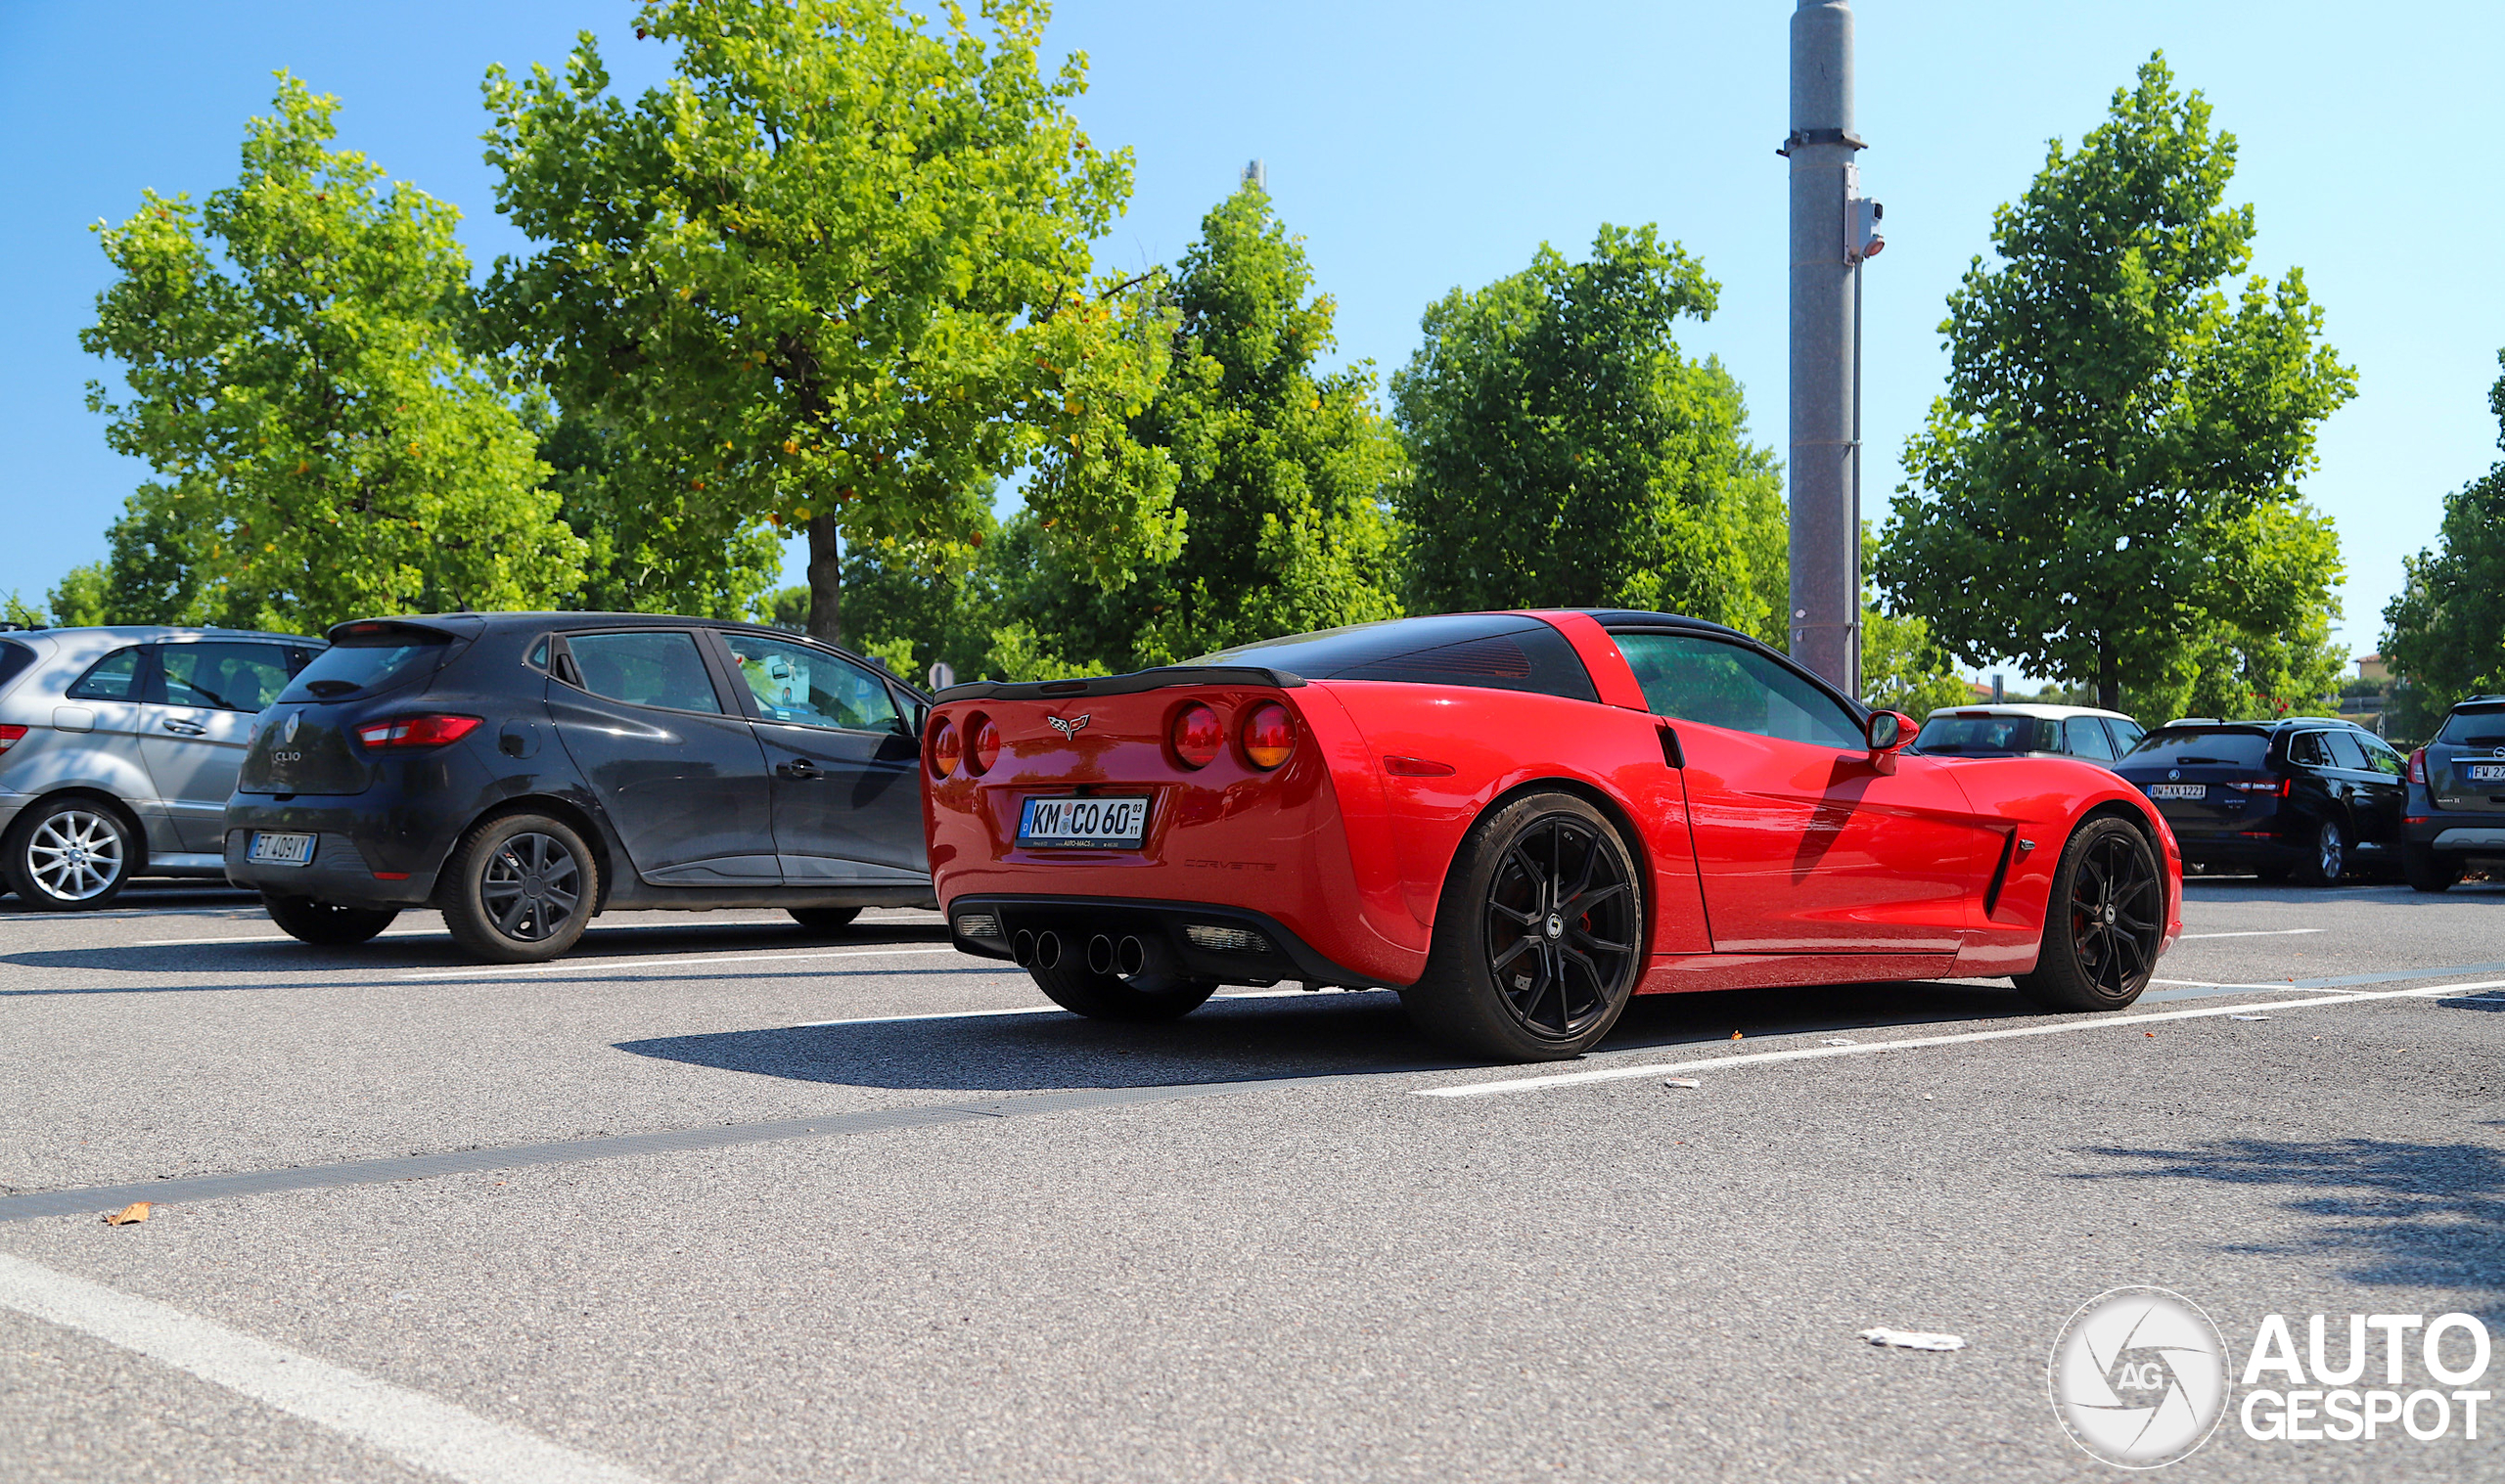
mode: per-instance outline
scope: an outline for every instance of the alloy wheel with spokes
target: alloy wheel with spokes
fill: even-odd
[[[1615,824],[1579,795],[1559,792],[1526,794],[1484,817],[1466,838],[1447,877],[1426,972],[1401,993],[1404,1007],[1425,1033],[1459,1050],[1507,1060],[1562,1059],[1579,1055],[1605,1036],[1624,1010],[1642,967],[1646,893],[1635,856]]]
[[[493,819],[474,829],[448,862],[438,891],[447,924],[457,941],[478,957],[506,962],[529,962],[555,958],[577,942],[598,900],[598,866],[584,838],[564,822],[547,816],[524,814]]]
[[[105,906],[119,894],[135,862],[137,842],[121,820],[103,807],[74,797],[42,807],[14,829],[5,866],[10,884],[29,907],[51,910],[91,910]]]
[[[2018,987],[2041,1005],[2055,1010],[2093,1011],[2123,1008],[2137,999],[2151,979],[2162,944],[2168,908],[2166,884],[2149,840],[2126,821],[2109,817],[2090,821],[2072,836],[2054,877],[2052,902],[2035,970],[2017,979]]]

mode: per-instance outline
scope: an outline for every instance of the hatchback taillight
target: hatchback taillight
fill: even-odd
[[[25,725],[0,725],[0,753],[4,753],[24,738],[28,730]]]
[[[366,747],[384,749],[412,749],[438,746],[459,741],[481,725],[481,718],[465,715],[432,713],[390,718],[362,724],[353,728],[354,735]]]
[[[1175,714],[1170,733],[1171,743],[1177,759],[1189,768],[1199,769],[1213,761],[1223,749],[1223,728],[1217,713],[1209,706],[1197,702],[1185,706]]]
[[[2425,786],[2428,782],[2428,773],[2426,765],[2426,753],[2424,747],[2413,750],[2408,759],[2406,776],[2409,783]]]
[[[2292,779],[2282,778],[2275,780],[2232,782],[2221,785],[2224,788],[2250,795],[2266,794],[2284,798],[2289,796],[2292,788]]]
[[[952,721],[942,719],[937,725],[932,743],[932,770],[934,776],[945,779],[954,769],[962,752],[962,738]]]
[[[1244,724],[1243,741],[1246,756],[1255,767],[1272,771],[1284,764],[1292,753],[1295,742],[1295,731],[1292,719],[1284,706],[1274,702],[1263,702],[1252,711]]]
[[[969,728],[973,739],[969,760],[969,771],[979,776],[988,772],[997,761],[1002,747],[1001,734],[995,722],[987,717],[979,716],[970,719]]]

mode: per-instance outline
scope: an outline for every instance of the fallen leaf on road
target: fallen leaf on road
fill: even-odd
[[[1702,1086],[1698,1080],[1690,1078],[1670,1078],[1664,1080],[1662,1084],[1665,1088],[1686,1089],[1698,1089]]]
[[[2144,1034],[2147,1038],[2154,1039],[2154,1032],[2145,1032]]]
[[[1935,1351],[1952,1351],[1966,1348],[1967,1342],[1963,1337],[1951,1334],[1873,1328],[1858,1332],[1860,1336],[1874,1345]]]
[[[1743,1032],[1736,1030],[1732,1034],[1731,1039],[1736,1041],[1743,1039]]]
[[[148,1201],[136,1201],[118,1211],[105,1216],[103,1220],[106,1224],[117,1227],[142,1223],[150,1218],[153,1203]]]

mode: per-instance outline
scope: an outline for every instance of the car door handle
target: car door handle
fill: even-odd
[[[185,736],[196,737],[205,735],[206,728],[202,724],[184,719],[168,717],[161,720],[163,730]]]
[[[802,781],[815,780],[826,776],[825,772],[807,759],[798,759],[777,765],[776,770],[777,774],[784,777]]]

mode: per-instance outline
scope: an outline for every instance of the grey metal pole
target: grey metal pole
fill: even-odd
[[[1865,145],[1853,132],[1853,18],[1848,0],[1799,0],[1791,24],[1790,135],[1783,149],[1790,165],[1790,650],[1793,656],[1856,698],[1861,693],[1857,404],[1857,266],[1845,249],[1853,155]]]

